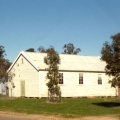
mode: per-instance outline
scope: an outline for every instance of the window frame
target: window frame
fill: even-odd
[[[61,85],[63,85],[64,84],[63,73],[59,73],[60,76],[58,84],[59,83]]]
[[[83,85],[83,73],[79,73],[79,85]]]
[[[98,85],[102,85],[102,75],[100,74],[98,74]]]

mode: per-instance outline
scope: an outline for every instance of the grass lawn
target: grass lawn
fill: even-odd
[[[116,98],[96,98],[92,99],[84,98],[64,98],[62,99],[62,103],[55,104],[49,103],[46,102],[46,99],[37,99],[19,98],[15,98],[13,99],[0,99],[0,111],[9,111],[25,113],[30,114],[41,114],[54,115],[58,115],[64,117],[75,117],[92,116],[100,116],[109,115],[116,116],[120,117],[120,101],[116,100]]]

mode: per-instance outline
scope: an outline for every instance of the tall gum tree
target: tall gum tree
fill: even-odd
[[[63,47],[64,51],[63,54],[77,54],[82,50],[79,48],[75,48],[73,44],[71,43],[67,43],[69,44],[65,44]]]
[[[103,45],[103,47],[101,51],[102,56],[101,58],[104,62],[105,60],[107,64],[105,68],[106,72],[107,75],[112,76],[112,80],[108,81],[110,82],[112,87],[118,87],[118,96],[120,99],[120,33],[117,34],[112,36],[111,37],[112,41],[111,43],[105,42]]]
[[[48,100],[51,102],[61,102],[61,93],[59,83],[60,75],[58,71],[58,64],[60,63],[60,59],[59,54],[55,51],[53,47],[52,47],[48,49],[47,50],[47,55],[44,59],[44,61],[48,66],[47,71],[48,69],[48,72],[46,76],[46,77],[48,80],[47,84],[46,84],[48,88]]]
[[[7,79],[8,75],[7,74],[7,70],[9,67],[11,63],[10,64],[9,60],[8,60],[3,57],[7,54],[5,54],[5,50],[4,46],[0,45],[0,79],[4,77],[5,78]]]
[[[0,45],[0,83],[4,83],[5,84],[8,81],[8,78],[9,78],[7,71],[11,64],[9,61],[9,60],[5,59],[5,56],[6,54],[5,54],[5,49],[4,46]],[[6,86],[6,95],[8,95],[8,90]],[[5,88],[2,88],[5,89]],[[5,86],[4,87],[5,87]]]

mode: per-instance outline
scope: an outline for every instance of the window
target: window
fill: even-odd
[[[102,83],[102,78],[100,73],[98,76],[98,84],[101,85]]]
[[[59,82],[59,84],[63,84],[63,73],[59,73],[60,77]]]
[[[79,76],[79,84],[83,84],[83,73],[80,73]]]
[[[22,58],[22,60],[22,65],[24,62]]]

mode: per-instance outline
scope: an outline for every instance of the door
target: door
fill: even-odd
[[[21,96],[24,97],[25,95],[25,81],[23,79],[21,82]]]

